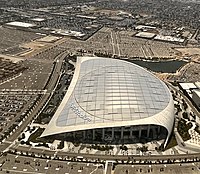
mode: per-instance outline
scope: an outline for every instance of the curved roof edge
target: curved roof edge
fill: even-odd
[[[166,108],[162,111],[155,115],[154,116],[142,119],[130,121],[122,121],[110,123],[111,122],[106,123],[90,124],[82,125],[62,127],[56,127],[56,131],[54,128],[50,127],[49,127],[50,129],[46,131],[45,130],[41,136],[42,137],[43,137],[57,134],[70,132],[77,131],[92,129],[102,128],[111,127],[115,127],[140,125],[146,125],[151,124],[158,125],[162,126],[166,128],[168,132],[167,141],[169,138],[170,134],[171,134],[174,122],[174,105],[172,97],[170,101],[170,102]]]
[[[82,62],[87,60],[90,59],[97,59],[100,57],[85,57],[83,58],[78,58],[77,60],[76,67],[73,78],[67,91],[61,103],[44,132],[42,133],[41,137],[44,137],[57,134],[82,130],[93,129],[100,128],[113,127],[128,126],[133,125],[138,125],[153,124],[162,126],[166,128],[168,132],[168,135],[165,144],[165,146],[167,142],[172,131],[173,126],[174,122],[174,105],[173,100],[171,95],[170,97],[170,101],[166,108],[160,112],[150,117],[142,119],[130,121],[118,121],[111,123],[110,122],[106,123],[106,122],[102,123],[90,124],[71,126],[62,127],[56,126],[56,121],[59,115],[62,111],[68,100],[72,94],[74,89],[76,85],[76,83],[79,77],[80,67]],[[153,76],[158,79],[155,75],[151,73]],[[143,68],[143,69],[149,73],[150,73],[150,72]],[[132,63],[128,62],[126,62],[130,64]],[[168,90],[170,92],[168,88],[166,87]]]

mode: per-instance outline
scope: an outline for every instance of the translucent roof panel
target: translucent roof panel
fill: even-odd
[[[150,117],[160,112],[166,108],[170,100],[170,94],[165,84],[149,72],[141,67],[137,65],[124,61],[114,59],[100,58],[79,58],[75,75],[76,81],[69,87],[72,92],[65,101],[62,101],[62,109],[59,114],[56,122],[57,126],[65,126],[74,125],[102,123],[106,122],[107,123],[117,121],[121,121],[136,120]]]

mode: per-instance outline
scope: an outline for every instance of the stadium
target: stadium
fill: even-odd
[[[115,59],[94,57],[77,57],[76,67],[73,78],[66,94],[57,110],[41,137],[46,137],[50,136],[61,135],[67,140],[76,140],[84,142],[97,142],[118,144],[117,143],[152,141],[163,139],[165,147],[172,131],[174,123],[174,103],[170,92],[165,84],[151,73],[138,65],[124,61]]]

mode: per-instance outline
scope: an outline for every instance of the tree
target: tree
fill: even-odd
[[[189,119],[188,114],[189,113],[185,112],[182,114],[184,119]]]
[[[25,134],[23,132],[22,134],[22,139],[26,138],[25,137]]]
[[[188,106],[184,101],[183,106],[183,107],[185,111],[188,107]]]

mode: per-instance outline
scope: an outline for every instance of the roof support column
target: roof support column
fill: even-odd
[[[141,137],[141,131],[142,133],[141,127],[139,127],[139,140]]]
[[[121,127],[121,139],[125,138],[124,137],[124,133],[123,135],[124,131],[124,127]]]
[[[112,140],[114,140],[114,129],[116,128],[112,128]]]
[[[95,129],[93,129],[92,132],[92,137],[94,141],[95,139]]]
[[[133,132],[133,128],[134,127],[130,126],[130,138],[133,138],[133,133],[132,135]]]
[[[147,132],[147,138],[149,138],[150,130],[150,125],[148,125]]]
[[[84,141],[86,138],[86,131],[84,129],[83,134]]]
[[[102,128],[102,140],[106,139],[105,138],[105,128]]]
[[[160,126],[158,126],[158,134],[160,134]]]
[[[157,137],[157,132],[155,126],[154,126],[152,130],[153,132],[153,139],[156,139]]]

